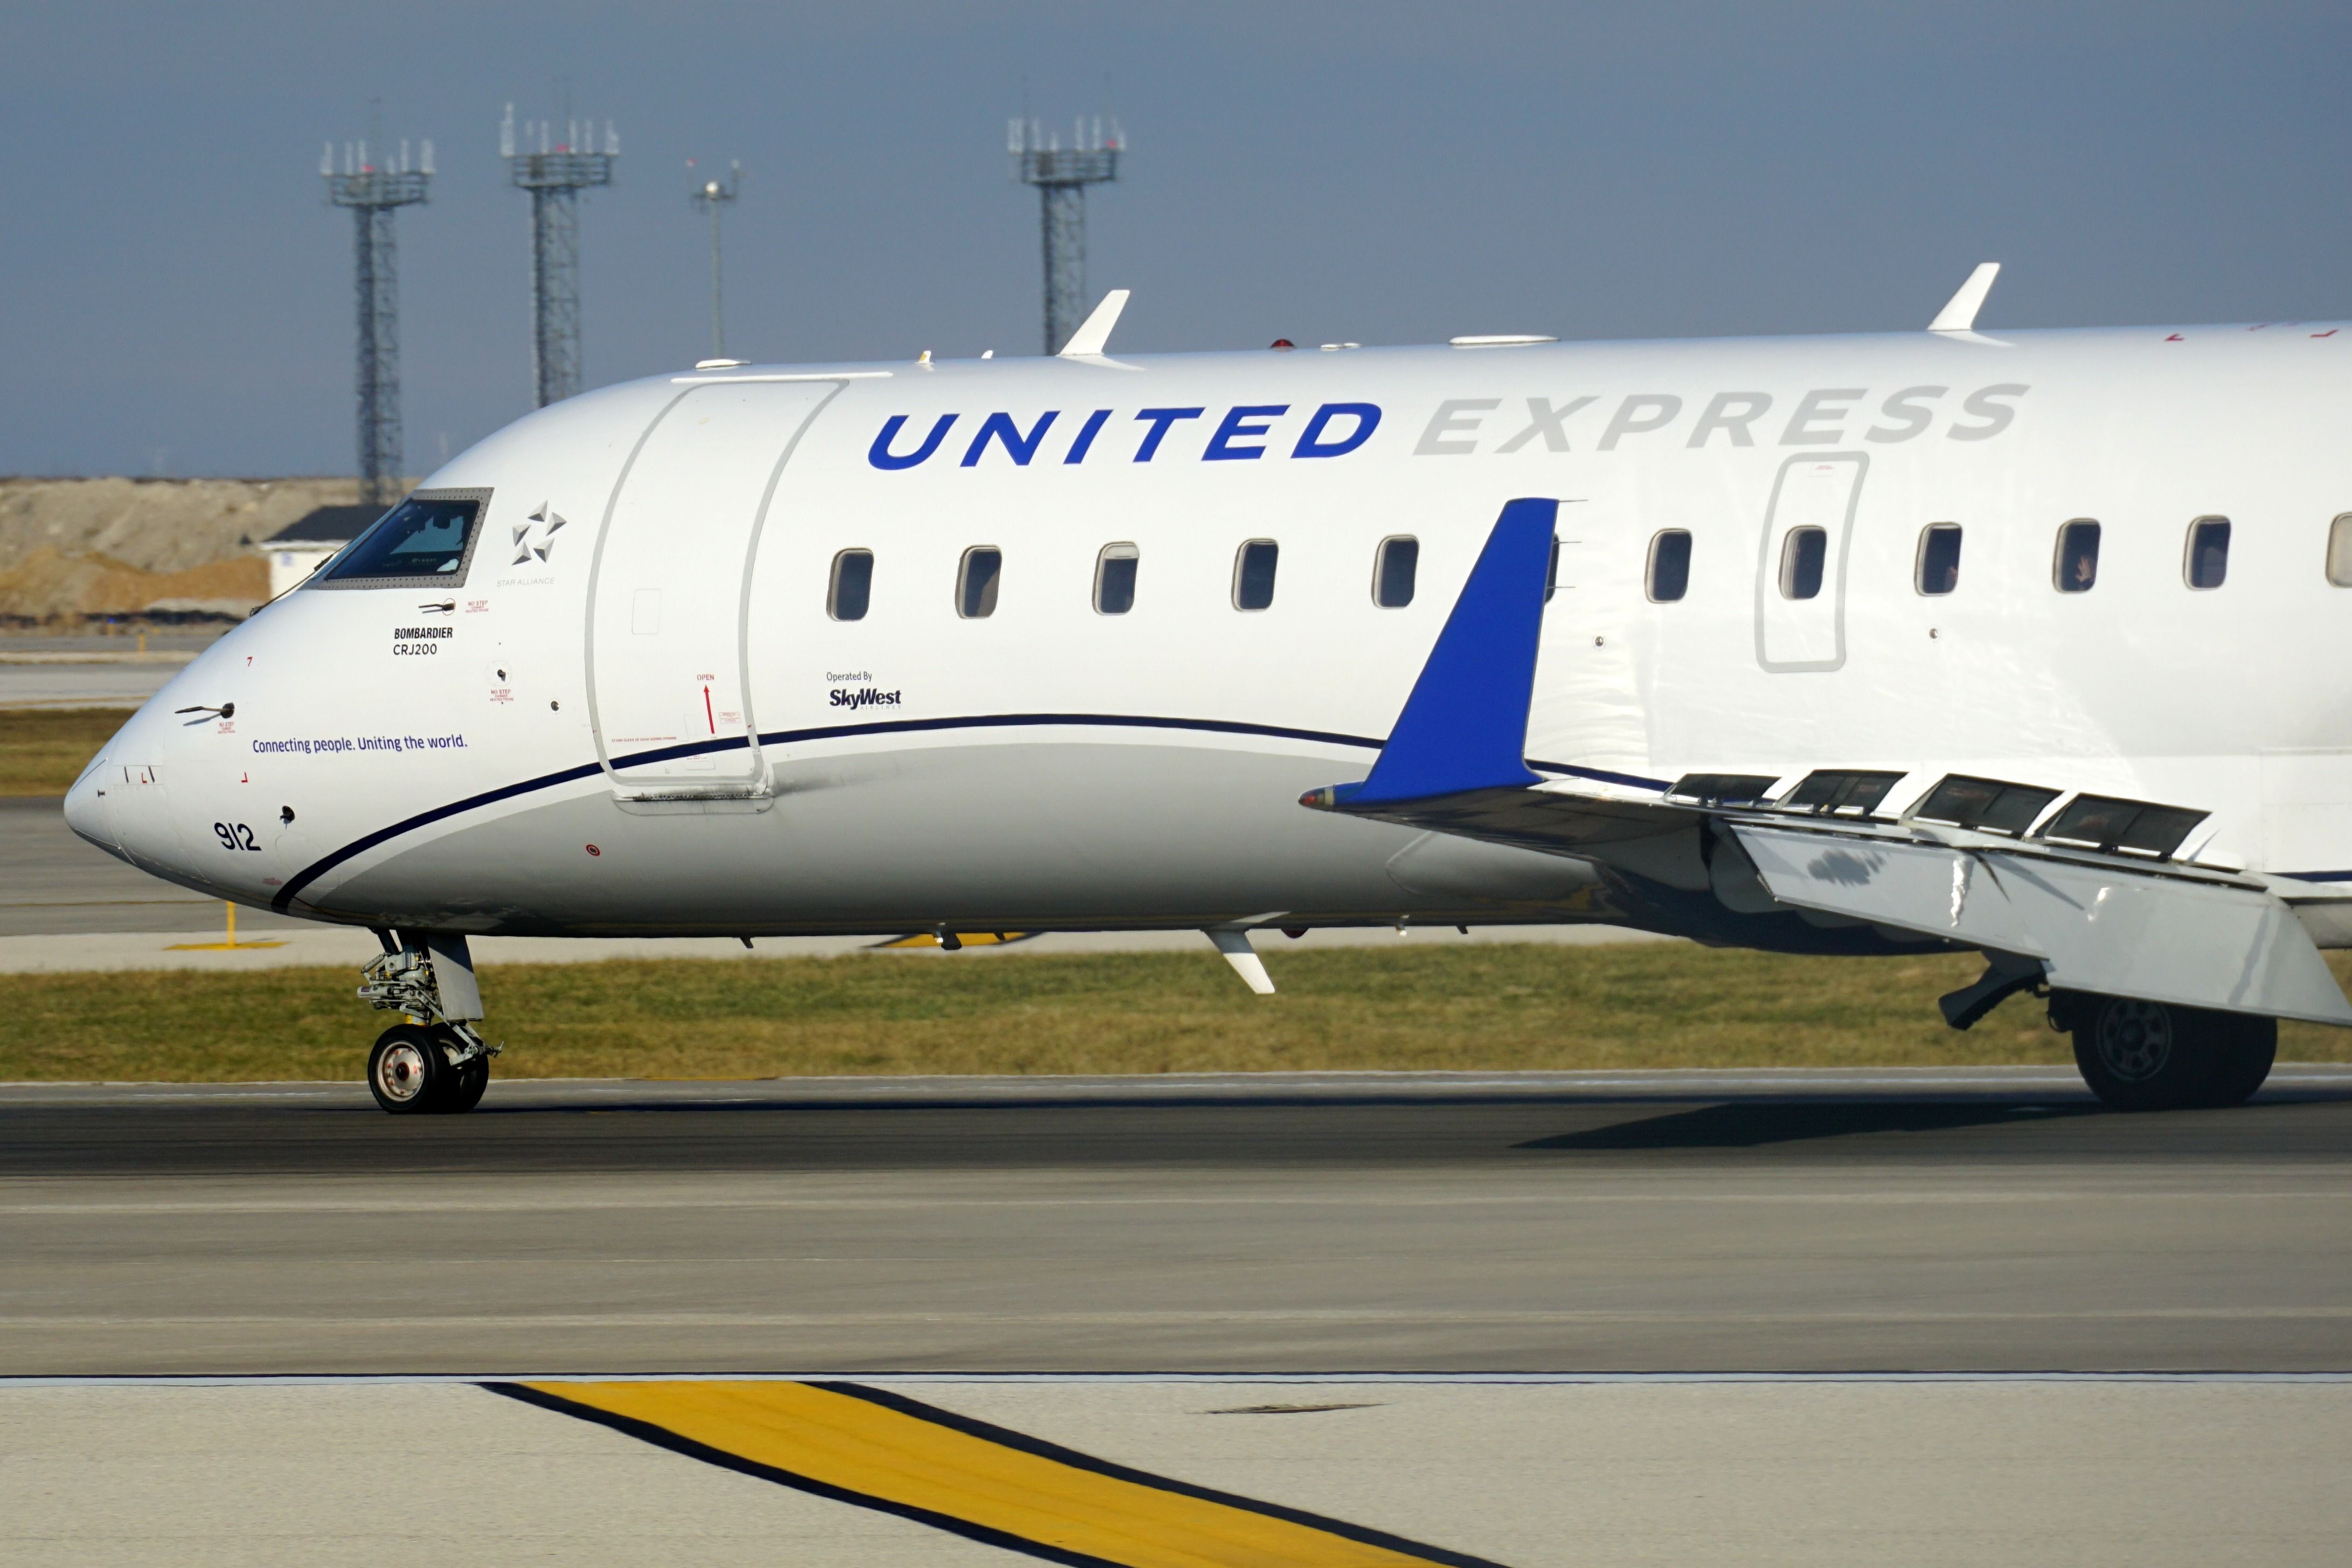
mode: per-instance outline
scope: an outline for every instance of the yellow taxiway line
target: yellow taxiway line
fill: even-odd
[[[693,1458],[845,1503],[888,1512],[1012,1551],[1085,1568],[1496,1568],[1489,1562],[1341,1521],[1136,1470],[876,1388],[839,1382],[486,1383],[493,1392],[609,1427]]]

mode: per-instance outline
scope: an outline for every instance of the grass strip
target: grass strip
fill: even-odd
[[[0,710],[0,795],[63,795],[88,763],[130,717],[129,710],[110,709]]]
[[[1933,998],[1979,973],[1972,957],[1822,959],[1660,945],[1399,945],[1268,954],[1281,994],[1256,998],[1212,954],[709,960],[664,960],[486,968],[489,1037],[509,1046],[499,1070],[510,1076],[716,1079],[810,1075],[1134,1073],[1285,1070],[1926,1066],[2071,1062],[2067,1041],[2045,1028],[2038,1004],[2015,997],[1964,1036],[1941,1026]],[[354,974],[339,969],[289,969],[235,974],[180,972],[0,975],[0,1079],[214,1081],[355,1078],[373,1035],[392,1021],[352,999]],[[2352,1060],[2352,1035],[2287,1025],[2283,1058]]]

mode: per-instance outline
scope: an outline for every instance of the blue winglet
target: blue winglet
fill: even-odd
[[[1344,809],[1499,787],[1522,787],[1541,782],[1524,763],[1524,752],[1558,501],[1523,498],[1506,503],[1368,779],[1310,793],[1301,804]]]

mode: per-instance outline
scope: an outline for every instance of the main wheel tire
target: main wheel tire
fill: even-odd
[[[2275,1054],[2275,1020],[2137,999],[2078,994],[2064,998],[2063,1022],[2072,1032],[2075,1059],[2085,1082],[2103,1101],[2120,1110],[2144,1110],[2234,1106],[2244,1102],[2265,1079]]]
[[[452,1071],[446,1098],[441,1109],[450,1113],[461,1113],[474,1109],[482,1099],[489,1080],[489,1058],[486,1056],[472,1058]]]
[[[2074,1049],[2080,1073],[2096,1096],[2110,1106],[2131,1110],[2169,1110],[2196,1104],[2205,1092],[2211,1073],[2212,1055],[2185,1016],[2189,1010],[2135,998],[2092,996],[2076,999],[2071,1010]]]
[[[429,1113],[438,1109],[452,1076],[436,1031],[420,1026],[400,1025],[383,1031],[371,1050],[368,1066],[368,1084],[376,1101],[384,1111],[394,1114]]]
[[[2202,1104],[2221,1108],[2243,1105],[2263,1086],[2274,1062],[2277,1044],[2277,1020],[2244,1015],[2223,1015],[2228,1026]]]

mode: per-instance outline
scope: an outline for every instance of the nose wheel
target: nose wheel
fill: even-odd
[[[453,1063],[466,1049],[466,1044],[454,1031],[442,1026],[403,1025],[385,1030],[371,1049],[367,1079],[373,1096],[383,1110],[393,1114],[455,1113],[472,1110],[482,1099],[489,1079],[488,1058],[481,1054]]]

